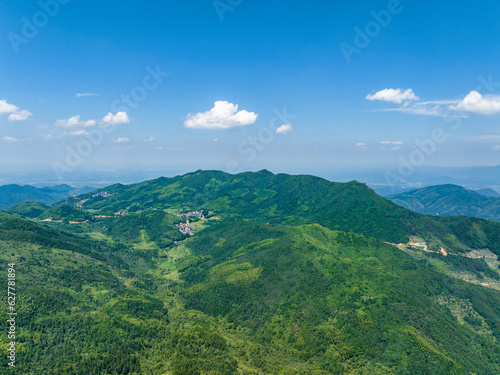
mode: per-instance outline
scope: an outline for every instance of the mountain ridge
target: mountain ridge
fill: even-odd
[[[422,236],[435,248],[455,248],[460,252],[481,243],[500,254],[500,242],[496,233],[500,224],[467,217],[457,218],[453,222],[443,217],[433,217],[412,212],[376,194],[364,184],[354,181],[346,183],[331,182],[315,176],[303,175],[273,174],[269,172],[249,172],[233,175],[218,171],[198,171],[171,178],[160,178],[130,185],[115,185],[99,190],[106,193],[106,197],[89,194],[63,199],[54,205],[72,205],[87,210],[97,210],[109,214],[119,211],[132,212],[149,208],[166,210],[174,208],[186,211],[202,209],[227,218],[286,224],[318,223],[332,230],[351,231],[378,238],[391,243],[408,243],[410,236]],[[484,236],[484,232],[491,233],[492,239]],[[469,237],[463,236],[463,232],[469,233]]]
[[[416,189],[408,192],[389,197],[394,202],[404,207],[413,211],[425,214],[449,216],[468,216],[494,220],[500,220],[500,197],[489,197],[482,195],[478,192],[470,190],[460,186],[451,184],[445,184]]]

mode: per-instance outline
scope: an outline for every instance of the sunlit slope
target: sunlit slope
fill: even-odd
[[[180,267],[181,275],[177,289],[189,309],[195,309],[228,322],[239,332],[245,332],[254,342],[243,350],[246,365],[261,369],[265,373],[325,373],[410,373],[433,374],[494,373],[499,371],[500,349],[497,342],[500,332],[500,293],[443,276],[423,262],[416,261],[393,246],[356,234],[333,231],[317,225],[275,227],[259,224],[234,224],[213,226],[184,244],[197,258]],[[186,363],[195,359],[186,358]]]
[[[22,326],[18,338],[18,374],[115,374],[308,374],[353,373],[490,374],[499,372],[500,292],[443,276],[424,261],[417,261],[393,246],[363,235],[331,230],[317,224],[289,225],[217,220],[203,230],[164,249],[153,248],[147,253],[120,243],[100,242],[66,233],[0,212],[0,267],[15,261],[18,277],[19,293],[18,308]],[[7,301],[3,300],[0,309],[5,310]],[[0,333],[5,337],[5,326]]]

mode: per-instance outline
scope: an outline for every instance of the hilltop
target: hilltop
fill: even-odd
[[[287,224],[317,223],[333,230],[350,231],[370,236],[392,243],[407,243],[412,235],[421,237],[438,249],[442,246],[455,248],[460,252],[479,245],[491,248],[500,255],[500,224],[472,218],[457,218],[452,221],[439,217],[432,217],[412,212],[378,195],[364,184],[356,182],[338,183],[312,176],[302,175],[273,174],[265,170],[258,172],[233,175],[217,171],[199,171],[171,178],[161,178],[130,185],[113,185],[98,191],[58,201],[57,206],[68,205],[105,214],[112,214],[118,211],[134,212],[148,209],[188,211],[202,209],[225,220],[251,220],[258,223]]]

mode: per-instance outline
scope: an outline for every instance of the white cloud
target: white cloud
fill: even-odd
[[[60,135],[54,136],[50,134],[46,134],[48,135],[43,136],[43,139],[46,141],[50,141],[56,139],[61,139],[62,137]]]
[[[99,96],[99,94],[93,93],[76,93],[75,96],[77,98],[84,97],[95,96]]]
[[[16,142],[20,141],[19,139],[12,137],[8,136],[4,136],[2,139],[3,141],[10,142]]]
[[[68,119],[57,120],[55,123],[56,126],[65,127],[87,127],[94,126],[97,124],[95,120],[81,121],[81,116],[80,118],[79,114]]]
[[[367,145],[368,144],[361,142],[356,143],[356,146],[359,147],[363,147]]]
[[[402,89],[387,89],[387,88],[372,94],[368,94],[365,99],[372,101],[376,100],[381,101],[390,102],[398,104],[405,102],[410,103],[408,102],[419,100],[420,98],[414,94],[412,89],[407,89],[403,91]]]
[[[8,121],[23,121],[27,119],[32,116],[31,112],[27,110],[22,110],[17,106],[9,103],[5,100],[1,99],[3,100],[0,100],[0,115],[7,114],[9,114]]]
[[[98,124],[112,125],[116,125],[125,124],[131,122],[126,112],[119,112],[114,115],[110,112],[99,121],[95,120],[81,121],[80,115],[73,116],[68,119],[57,120],[55,123],[56,126],[65,127],[88,127],[95,126]]]
[[[67,134],[73,136],[86,136],[90,134],[87,131],[83,130],[79,130],[77,131],[66,133]]]
[[[403,145],[403,142],[401,141],[381,141],[380,144],[393,145]]]
[[[213,142],[217,142],[220,140],[217,138],[215,138],[211,141]]]
[[[500,113],[500,96],[490,95],[484,96],[478,92],[473,90],[461,100],[441,100],[421,102],[411,89],[403,91],[400,89],[385,89],[373,94],[366,95],[366,99],[373,101],[377,100],[395,103],[400,105],[399,107],[382,109],[378,111],[395,111],[404,112],[412,114],[446,117],[459,117],[466,118],[468,113],[472,113],[484,115],[496,114]]]
[[[254,124],[258,117],[256,113],[244,110],[238,111],[238,105],[224,101],[216,101],[213,108],[209,111],[195,114],[188,114],[184,123],[184,127],[192,129],[212,129],[225,130]]]
[[[153,142],[154,140],[154,136],[153,138],[152,136],[148,138],[143,140],[145,142]]]
[[[493,147],[492,150],[499,151],[500,151],[500,145],[497,145]]]
[[[163,147],[159,146],[154,149],[158,150],[163,150]]]
[[[27,119],[32,116],[32,113],[30,111],[26,110],[21,110],[10,114],[8,118],[8,121],[23,121]]]
[[[126,124],[130,122],[129,115],[125,112],[119,112],[114,115],[110,112],[104,117],[103,116],[102,122],[103,124],[114,125]]]
[[[18,110],[20,109],[16,106],[12,104],[10,104],[5,100],[0,100],[0,115],[5,114],[12,113]]]
[[[479,114],[493,114],[500,113],[500,96],[482,96],[479,92],[475,91],[471,91],[463,100],[459,102],[455,105],[449,106],[450,110],[461,111],[469,112]]]
[[[293,128],[292,124],[288,123],[289,124],[284,124],[279,127],[276,131],[276,134],[286,134],[292,131]]]
[[[126,143],[130,141],[130,139],[126,137],[121,137],[117,138],[114,142],[115,143]]]
[[[400,146],[395,146],[393,147],[392,147],[389,149],[394,151],[402,149],[402,147]]]

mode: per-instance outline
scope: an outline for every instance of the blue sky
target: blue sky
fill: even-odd
[[[71,170],[155,169],[217,169],[233,171],[267,168],[275,171],[346,167],[398,167],[406,162],[417,166],[500,165],[500,47],[500,3],[492,1],[471,2],[410,0],[335,2],[232,0],[209,1],[115,2],[45,0],[1,3],[0,49],[0,169],[8,170],[48,169],[62,177]]]

